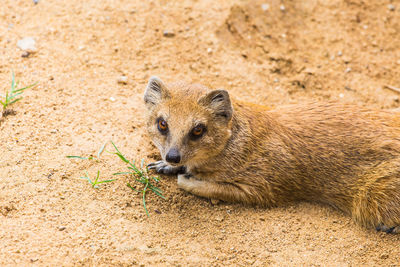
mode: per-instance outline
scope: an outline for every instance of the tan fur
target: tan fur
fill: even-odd
[[[211,92],[205,86],[182,83],[162,85],[168,97],[162,97],[159,103],[149,106],[148,127],[150,135],[159,149],[164,160],[166,151],[173,146],[178,147],[182,157],[180,164],[186,166],[187,174],[178,175],[178,185],[189,192],[204,197],[232,202],[261,205],[268,207],[280,205],[290,201],[301,200],[326,203],[351,215],[356,222],[367,227],[377,227],[381,225],[388,227],[396,227],[394,231],[400,231],[400,113],[364,109],[356,106],[329,103],[293,105],[270,110],[264,107],[245,103],[231,99],[234,114],[227,122],[220,122],[210,108],[199,105],[199,99]],[[208,130],[200,140],[192,141],[184,138],[196,121],[204,122]],[[161,136],[154,122],[161,114],[168,123],[170,131],[168,136]]]

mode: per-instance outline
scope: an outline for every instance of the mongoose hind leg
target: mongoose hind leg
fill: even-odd
[[[353,201],[352,214],[353,219],[360,224],[367,227],[374,228],[379,231],[383,231],[389,233],[400,233],[400,160],[393,162],[385,163],[378,166],[373,170],[365,178],[361,180],[362,184],[359,188],[358,192]]]
[[[252,188],[245,185],[237,184],[225,183],[221,183],[205,180],[200,180],[188,173],[184,174],[178,174],[178,186],[182,189],[195,195],[207,198],[216,200],[220,200],[228,202],[239,202],[249,204],[260,204],[263,202],[260,198],[260,194],[259,194]]]
[[[154,169],[157,173],[161,174],[174,175],[187,172],[186,171],[186,168],[183,166],[177,166],[177,167],[169,165],[169,164],[164,161],[156,161],[158,162],[154,162],[147,165],[148,169],[150,170]]]

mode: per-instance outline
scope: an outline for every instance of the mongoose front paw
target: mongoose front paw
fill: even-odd
[[[385,226],[384,224],[381,224],[376,227],[377,232],[378,231],[380,231],[385,232],[389,234],[400,234],[400,226],[390,227]]]
[[[197,187],[200,185],[201,181],[195,179],[191,174],[187,173],[183,174],[179,174],[178,177],[178,187],[186,191],[191,192]]]
[[[175,167],[171,166],[165,162],[163,161],[156,161],[158,162],[154,162],[147,165],[148,169],[150,170],[154,169],[157,173],[162,174],[174,175],[176,174],[185,173],[186,169],[186,167],[185,166],[181,166]]]

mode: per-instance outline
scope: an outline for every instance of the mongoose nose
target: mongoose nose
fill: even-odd
[[[172,163],[179,163],[181,159],[180,155],[178,150],[174,148],[171,148],[167,154],[166,157],[166,161]]]

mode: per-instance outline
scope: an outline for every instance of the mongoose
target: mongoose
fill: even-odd
[[[211,90],[201,85],[181,82],[166,84],[156,77],[151,77],[145,91],[144,100],[148,111],[147,124],[149,135],[160,152],[163,160],[149,164],[149,168],[165,174],[178,174],[178,186],[189,192],[206,198],[272,207],[295,200],[302,200],[326,203],[350,215],[354,221],[363,226],[391,233],[400,233],[400,114],[394,112],[374,110],[338,103],[314,103],[306,105],[291,105],[272,109],[231,99],[226,90]]]

